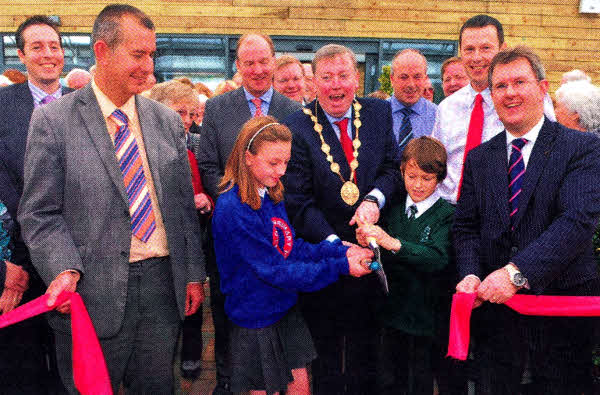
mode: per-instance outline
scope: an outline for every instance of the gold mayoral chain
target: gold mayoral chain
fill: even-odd
[[[340,167],[338,163],[334,162],[333,158],[330,152],[330,147],[325,141],[322,134],[323,126],[319,124],[317,116],[312,113],[310,109],[305,107],[302,111],[309,116],[314,123],[314,129],[318,134],[322,143],[321,150],[325,153],[327,161],[329,162],[331,171],[339,176],[343,184],[340,191],[341,197],[344,202],[352,207],[359,199],[359,190],[357,186],[353,181],[355,177],[356,170],[359,165],[358,159],[358,150],[361,145],[359,138],[359,129],[362,124],[360,120],[360,114],[361,104],[354,100],[353,104],[354,112],[354,119],[353,123],[355,127],[356,133],[355,137],[352,143],[354,149],[353,154],[354,158],[350,164],[351,173],[348,181],[345,181],[340,172]],[[315,101],[315,114],[317,111],[317,105]],[[339,131],[344,134],[347,131]]]

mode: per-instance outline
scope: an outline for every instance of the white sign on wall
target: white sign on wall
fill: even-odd
[[[580,4],[579,11],[581,13],[600,13],[600,0],[580,0]]]

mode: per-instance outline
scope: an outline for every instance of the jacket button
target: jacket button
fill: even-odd
[[[512,247],[511,248],[511,256],[513,256],[517,254],[518,252],[518,247],[514,246]]]
[[[126,251],[121,251],[120,255],[124,257],[126,257],[128,255]]]
[[[126,209],[123,210],[124,215],[129,217],[130,214],[128,210]]]

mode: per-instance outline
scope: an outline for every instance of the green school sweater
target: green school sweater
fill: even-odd
[[[426,211],[414,220],[408,220],[404,203],[392,208],[387,219],[388,225],[386,230],[391,236],[400,240],[401,248],[396,255],[384,250],[382,256],[383,266],[387,275],[390,292],[382,306],[379,316],[384,326],[395,328],[417,336],[433,336],[440,309],[439,303],[443,295],[449,292],[442,284],[448,284],[440,278],[440,272],[448,265],[451,245],[450,234],[455,208],[441,197]]]

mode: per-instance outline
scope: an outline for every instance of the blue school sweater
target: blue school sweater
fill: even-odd
[[[270,326],[282,318],[297,302],[298,292],[309,292],[316,291],[334,282],[342,275],[347,275],[349,270],[346,252],[348,248],[338,241],[334,243],[324,241],[318,244],[312,244],[295,237],[295,231],[290,227],[283,201],[275,205],[266,192],[259,210],[253,210],[249,205],[241,203],[238,192],[239,187],[235,186],[218,198],[212,220],[215,251],[218,269],[221,279],[220,287],[225,296],[225,311],[232,322],[239,326],[249,328],[260,328]]]

